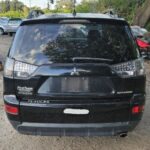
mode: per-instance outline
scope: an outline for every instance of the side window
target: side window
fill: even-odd
[[[21,21],[22,20],[9,20],[8,25],[11,25],[9,26],[14,25],[20,25]]]

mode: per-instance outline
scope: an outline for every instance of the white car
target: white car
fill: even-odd
[[[5,17],[1,17],[0,20],[0,35],[3,35],[5,32],[5,28],[9,20],[9,18]]]
[[[8,19],[4,18],[6,19],[1,19],[0,26],[0,35],[5,34],[3,33],[7,33],[11,35],[14,33],[16,33],[17,30],[22,21],[22,19],[18,18],[9,19],[7,18]]]
[[[140,26],[131,26],[131,28],[132,32],[135,37],[140,37],[141,39],[144,35],[144,34],[148,32],[145,28],[141,28]]]

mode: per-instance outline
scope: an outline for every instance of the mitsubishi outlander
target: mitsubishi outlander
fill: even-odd
[[[117,135],[126,136],[128,132],[133,130],[141,120],[144,108],[145,100],[145,82],[146,78],[142,59],[140,57],[138,48],[130,29],[129,25],[125,20],[102,14],[77,14],[74,16],[71,14],[55,14],[53,15],[44,15],[36,19],[26,20],[22,22],[16,34],[5,63],[4,72],[4,98],[5,108],[9,121],[18,132],[25,134],[40,135],[63,136],[90,136]]]

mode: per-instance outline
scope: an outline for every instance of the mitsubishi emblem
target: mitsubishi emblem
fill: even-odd
[[[72,76],[78,76],[79,74],[79,73],[75,67],[74,67],[72,72],[71,73]]]

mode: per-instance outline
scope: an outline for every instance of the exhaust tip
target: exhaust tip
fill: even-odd
[[[121,133],[118,135],[122,138],[128,137],[126,136],[128,135],[127,132],[123,132],[125,133]]]

